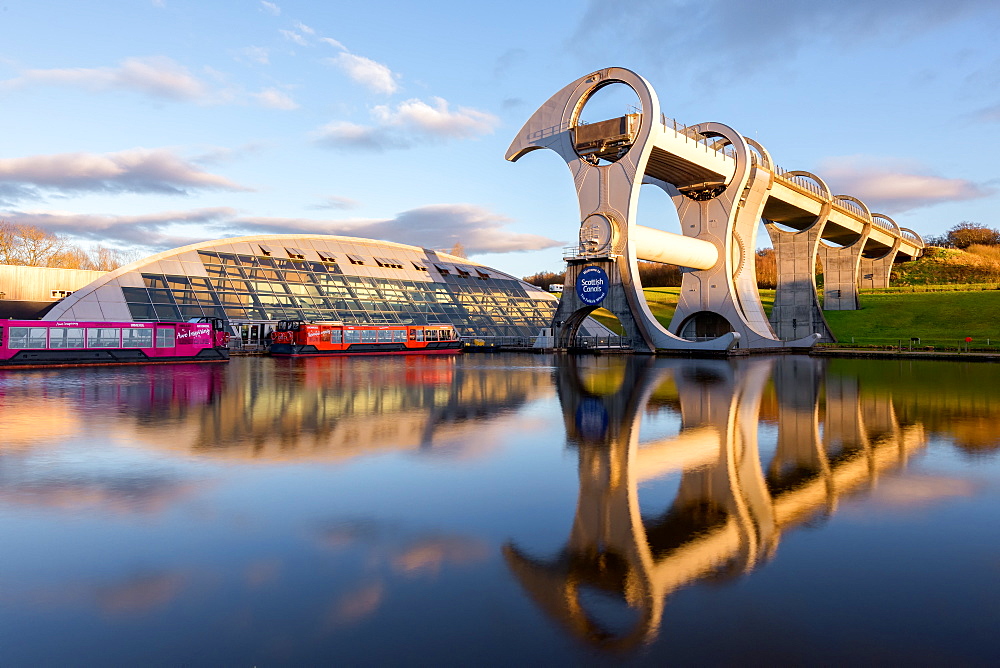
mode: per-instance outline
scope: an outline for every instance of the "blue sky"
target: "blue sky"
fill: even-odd
[[[1000,170],[996,156],[1000,126],[1000,4],[984,0],[808,3],[774,0],[765,4],[735,0],[600,2],[305,2],[141,0],[94,3],[0,0],[0,219],[69,234],[83,243],[156,251],[195,241],[252,233],[317,232],[380,238],[443,249],[461,240],[473,258],[518,275],[561,269],[560,248],[576,237],[578,212],[569,172],[553,152],[537,152],[512,165],[502,159],[509,142],[536,108],[567,83],[600,67],[627,66],[653,83],[665,114],[687,124],[717,120],[762,143],[781,167],[816,172],[839,194],[853,195],[922,235],[938,234],[964,219],[996,227]],[[671,215],[640,204],[641,223],[670,229]]]

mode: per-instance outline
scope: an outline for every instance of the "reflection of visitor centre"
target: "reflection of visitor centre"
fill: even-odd
[[[384,241],[324,235],[271,235],[223,239],[191,245],[153,256],[104,275],[60,301],[44,316],[44,320],[177,321],[204,316],[225,318],[252,342],[265,333],[260,325],[283,319],[330,320],[354,324],[404,324],[452,323],[463,337],[533,336],[550,323],[557,302],[553,296],[517,278],[469,260],[433,250]]]

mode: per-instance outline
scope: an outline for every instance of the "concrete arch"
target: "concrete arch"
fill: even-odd
[[[821,188],[827,199],[833,199],[833,194],[829,187],[823,179],[813,173],[803,170],[797,170],[793,171],[785,172],[785,175],[793,177],[806,178],[814,182]]]
[[[842,203],[850,203],[856,205],[860,210],[864,217],[868,222],[872,222],[872,214],[866,204],[859,199],[855,197],[847,195],[835,195],[833,198],[834,203],[847,208],[854,208]]]
[[[769,152],[764,146],[755,140],[744,136],[744,139],[749,146],[754,149],[755,153],[761,155],[761,166],[769,170],[773,169],[774,164]]]
[[[885,229],[893,231],[897,235],[902,236],[901,228],[899,226],[894,220],[885,214],[877,213],[871,213],[873,224],[877,225]],[[885,225],[881,225],[878,221],[884,221]]]

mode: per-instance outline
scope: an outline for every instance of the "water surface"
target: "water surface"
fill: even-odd
[[[733,360],[468,355],[451,358],[234,359],[230,364],[0,372],[0,665],[165,665],[606,663],[889,662],[984,665],[1000,659],[995,632],[1000,602],[1000,366],[943,362],[821,360],[798,356]]]

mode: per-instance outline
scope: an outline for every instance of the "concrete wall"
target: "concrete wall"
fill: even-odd
[[[52,296],[52,291],[62,291],[71,292],[88,284],[108,272],[99,271],[8,265],[0,265],[0,292],[4,293],[2,299],[11,300],[53,302],[58,301],[63,296]]]

